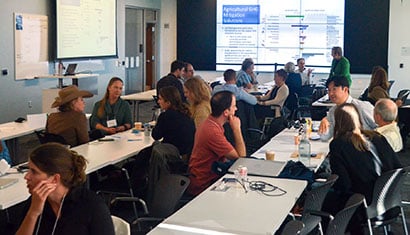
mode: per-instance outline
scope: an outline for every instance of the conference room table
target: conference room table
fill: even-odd
[[[258,158],[265,159],[265,155],[266,151],[272,150],[275,154],[275,161],[287,161],[289,160],[298,161],[298,145],[296,145],[294,139],[296,134],[298,136],[298,129],[293,128],[289,129],[285,129],[273,138],[258,150],[250,156]],[[309,168],[317,170],[323,162],[329,151],[329,142],[316,139],[320,136],[315,132],[312,132],[310,136],[311,153],[317,155],[311,158]],[[314,129],[318,127],[319,123],[318,121],[313,121]]]
[[[154,101],[154,97],[156,94],[156,89],[152,89],[147,91],[130,94],[122,96],[120,97],[124,100],[125,100],[129,101],[133,103],[133,120],[139,121],[139,105],[142,103],[147,102]]]
[[[279,189],[274,190],[271,194],[277,196],[268,196],[259,191],[248,190],[246,193],[244,189],[238,182],[227,182],[224,187],[221,179],[216,182],[182,208],[166,219],[160,224],[148,233],[153,235],[164,234],[269,234],[273,234],[281,225],[299,197],[307,185],[307,181],[262,177],[252,176],[248,176],[248,181],[262,181],[268,183],[285,191],[284,195]],[[223,177],[233,178],[233,175],[228,174]]]
[[[135,134],[130,130],[125,132],[119,133],[109,136],[104,137],[102,141],[97,140],[81,145],[75,147],[70,149],[77,152],[86,158],[88,162],[86,170],[86,173],[89,174],[109,165],[115,164],[137,154],[142,149],[151,145],[155,141],[149,136],[145,136],[143,132]],[[0,210],[4,210],[25,200],[30,196],[24,179],[24,173],[18,172],[16,168],[14,167],[8,171],[8,175],[0,176],[0,178],[17,178],[18,182],[6,188],[0,189]]]
[[[42,114],[28,115],[30,117],[35,117],[33,118],[27,118],[28,120],[20,123],[16,122],[9,122],[1,124],[0,125],[0,139],[4,140],[8,140],[20,137],[29,134],[33,133],[35,131],[41,130],[45,128],[46,120],[46,113]]]
[[[336,105],[336,104],[332,102],[329,98],[328,94],[325,95],[314,102],[313,101],[312,106],[317,107],[325,107],[330,108]]]

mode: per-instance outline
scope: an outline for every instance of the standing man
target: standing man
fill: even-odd
[[[396,104],[391,100],[386,98],[382,98],[377,101],[375,105],[374,112],[374,119],[378,126],[375,130],[384,136],[392,148],[395,152],[399,152],[403,147],[402,139],[400,134],[400,130],[395,121],[397,117],[398,109]]]
[[[299,58],[298,60],[297,58],[297,63],[298,69],[294,72],[302,74],[301,75],[302,81],[302,85],[308,85],[310,84],[310,80],[313,69],[306,69],[305,64],[305,59],[303,58]]]
[[[328,94],[331,101],[337,105],[345,103],[351,103],[355,105],[359,111],[363,129],[368,130],[374,130],[377,126],[373,118],[373,106],[369,102],[356,99],[352,98],[349,93],[349,84],[347,78],[342,76],[335,76],[328,79],[326,85],[328,89]],[[319,134],[321,135],[321,139],[325,141],[333,137],[334,126],[335,122],[334,113],[337,106],[333,106],[329,111],[326,117],[322,118],[319,128]]]
[[[156,89],[157,91],[157,96],[159,96],[159,92],[161,88],[169,86],[173,86],[177,88],[181,96],[181,99],[186,103],[186,99],[184,95],[182,83],[179,80],[182,74],[185,65],[183,61],[176,60],[171,63],[171,71],[168,75],[161,78],[157,83]]]
[[[349,86],[350,87],[352,83],[352,80],[350,74],[350,64],[349,60],[345,57],[343,56],[342,49],[341,47],[333,47],[331,51],[331,54],[333,58],[331,66],[330,74],[328,79],[329,79],[334,76],[342,76],[346,78],[347,78]]]
[[[228,91],[222,91],[213,95],[211,99],[211,113],[208,117],[198,128],[195,135],[194,145],[189,164],[190,179],[191,181],[187,191],[193,195],[197,195],[211,185],[214,181],[218,179],[218,175],[211,170],[212,165],[215,161],[220,162],[224,162],[228,159],[235,159],[246,156],[246,150],[240,127],[241,123],[239,118],[235,116],[236,106],[236,100],[235,95]],[[225,138],[223,125],[228,122],[232,129],[234,137],[235,147]]]

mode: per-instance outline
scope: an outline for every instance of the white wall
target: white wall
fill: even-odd
[[[404,89],[410,89],[410,28],[408,25],[409,20],[410,4],[410,0],[390,0],[390,12],[389,35],[388,60],[388,72],[390,80],[396,80],[393,86],[391,89],[390,94],[392,97],[396,97],[399,90]],[[403,68],[399,68],[401,63],[403,64]]]
[[[158,79],[165,75],[167,75],[170,71],[170,64],[176,59],[177,51],[177,30],[176,19],[177,5],[176,0],[163,0],[161,2],[160,23],[160,52],[159,56],[160,62],[160,68],[159,75]]]

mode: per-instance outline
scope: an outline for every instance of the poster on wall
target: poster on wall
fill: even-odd
[[[14,13],[14,26],[15,60],[15,80],[26,79],[32,79],[40,75],[48,74],[49,70],[48,65],[49,65],[48,61],[49,57],[48,52],[48,17],[45,15],[38,15],[19,13]]]

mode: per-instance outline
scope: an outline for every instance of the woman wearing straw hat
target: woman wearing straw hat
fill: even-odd
[[[46,131],[50,133],[55,134],[62,136],[65,140],[71,147],[86,143],[89,141],[88,130],[88,124],[87,119],[84,113],[85,105],[84,98],[92,97],[94,95],[88,91],[80,90],[75,86],[69,86],[64,88],[59,91],[59,96],[55,98],[55,100],[51,107],[54,108],[58,107],[59,112],[53,113],[48,117],[46,127]]]

